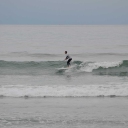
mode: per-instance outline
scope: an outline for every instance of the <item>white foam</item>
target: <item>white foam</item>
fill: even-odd
[[[98,69],[100,67],[106,68],[113,67],[117,66],[123,62],[119,61],[117,62],[89,62],[91,63],[84,62],[79,66],[81,66],[80,70],[83,71],[87,72],[91,72],[95,69]]]
[[[108,96],[112,95],[119,96],[128,96],[128,83],[123,84],[119,83],[108,83],[110,84],[102,85],[47,85],[43,86],[19,85],[4,85],[0,87],[0,95],[12,97],[22,97],[26,96],[33,97],[42,97],[46,96],[55,97],[78,97],[95,96],[101,96],[99,95]]]

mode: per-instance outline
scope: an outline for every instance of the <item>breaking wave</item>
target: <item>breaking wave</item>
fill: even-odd
[[[55,73],[53,74],[57,74],[61,73],[56,70],[57,68],[66,67],[66,62],[62,61],[38,61],[40,62],[32,61],[25,61],[21,62],[17,61],[8,61],[0,60],[0,75],[37,75],[50,74],[48,75]],[[74,61],[73,60],[72,65],[70,69],[74,69],[72,70],[68,71],[70,72],[73,72],[74,74],[81,73],[90,73],[96,75],[104,75],[121,76],[128,76],[128,60],[122,60],[124,61],[116,62],[90,62]],[[67,72],[65,71],[63,71],[63,74]]]

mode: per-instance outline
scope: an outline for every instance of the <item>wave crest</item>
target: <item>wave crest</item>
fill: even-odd
[[[102,75],[106,75],[121,76],[128,76],[128,60],[125,60],[119,63],[119,64],[108,67],[104,67],[100,66],[99,68],[95,69],[93,69],[93,71],[95,74]]]

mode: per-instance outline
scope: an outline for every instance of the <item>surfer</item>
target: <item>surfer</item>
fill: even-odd
[[[65,51],[66,56],[65,60],[67,60],[67,65],[69,68],[70,64],[70,63],[72,59],[67,53],[67,51]]]

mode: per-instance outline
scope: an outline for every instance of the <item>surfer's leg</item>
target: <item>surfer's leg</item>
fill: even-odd
[[[68,60],[67,63],[68,68],[71,64],[70,63],[72,59],[72,58]]]
[[[70,63],[69,64],[69,59],[67,62],[67,66],[69,67]]]
[[[72,60],[72,58],[71,58],[69,64]],[[70,65],[71,65],[71,64],[70,63]]]

